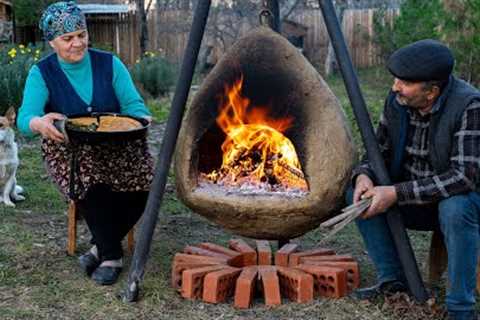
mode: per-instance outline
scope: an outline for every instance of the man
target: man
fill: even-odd
[[[347,201],[355,203],[364,198],[372,198],[372,204],[357,222],[358,227],[377,270],[378,284],[373,287],[357,290],[354,294],[359,298],[368,298],[380,293],[402,291],[406,289],[404,276],[384,212],[394,205],[400,206],[406,227],[419,230],[441,230],[448,253],[448,282],[446,304],[450,319],[477,319],[474,311],[477,257],[478,252],[480,209],[480,121],[480,92],[465,82],[456,78],[451,74],[455,60],[450,50],[440,42],[432,40],[421,40],[398,50],[389,58],[387,66],[394,77],[393,86],[387,98],[377,132],[380,147],[393,182],[391,186],[375,186],[375,178],[366,161],[355,168],[353,175],[354,190],[347,193]]]

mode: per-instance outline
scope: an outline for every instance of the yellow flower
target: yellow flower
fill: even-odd
[[[30,53],[33,51],[29,48],[27,48],[27,52]]]
[[[21,51],[20,49],[21,54],[25,54],[26,51],[22,49]]]
[[[146,51],[144,55],[147,57],[155,57],[156,56],[154,52]]]
[[[26,47],[22,44],[20,44],[19,47],[20,49],[24,49]]]
[[[15,48],[11,48],[13,49],[9,50],[7,54],[12,58],[15,58],[16,54],[17,54],[17,50]]]
[[[36,49],[35,52],[36,55],[39,55],[40,53],[40,49]]]
[[[39,60],[38,57],[34,57],[34,61],[38,61]]]

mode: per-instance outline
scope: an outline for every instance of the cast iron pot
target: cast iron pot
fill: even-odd
[[[66,136],[67,142],[72,143],[88,144],[107,143],[119,143],[133,140],[145,137],[150,124],[148,120],[142,118],[114,113],[90,113],[88,114],[81,114],[69,117],[63,120],[58,120],[54,122],[55,127]],[[73,128],[66,125],[69,119],[72,119],[84,117],[91,117],[96,118],[99,123],[102,116],[109,116],[129,118],[138,121],[142,126],[138,128],[124,131],[113,131],[109,132],[101,131],[102,132],[94,131],[87,131]]]

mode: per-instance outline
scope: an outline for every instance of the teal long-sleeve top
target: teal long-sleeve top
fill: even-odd
[[[44,109],[49,99],[49,91],[38,67],[35,64],[30,70],[26,80],[22,104],[18,112],[17,125],[20,132],[28,136],[34,135],[29,126],[31,120],[35,117],[42,117],[45,113]],[[143,100],[136,89],[129,73],[125,65],[115,55],[112,60],[113,68],[113,75],[112,84],[122,112],[120,113],[139,117],[150,116],[150,112],[145,105]],[[84,57],[80,62],[74,63],[68,63],[58,58],[61,68],[76,92],[83,101],[88,105],[92,102],[93,88],[93,78],[90,60],[90,55],[87,51]]]

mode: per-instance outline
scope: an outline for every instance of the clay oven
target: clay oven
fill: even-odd
[[[284,38],[267,28],[262,27],[254,30],[235,44],[221,59],[203,82],[185,116],[177,143],[177,151],[175,159],[175,172],[178,196],[194,211],[237,234],[258,239],[287,239],[301,235],[315,227],[341,205],[342,194],[348,181],[355,154],[350,131],[338,101],[322,78],[298,50]]]

